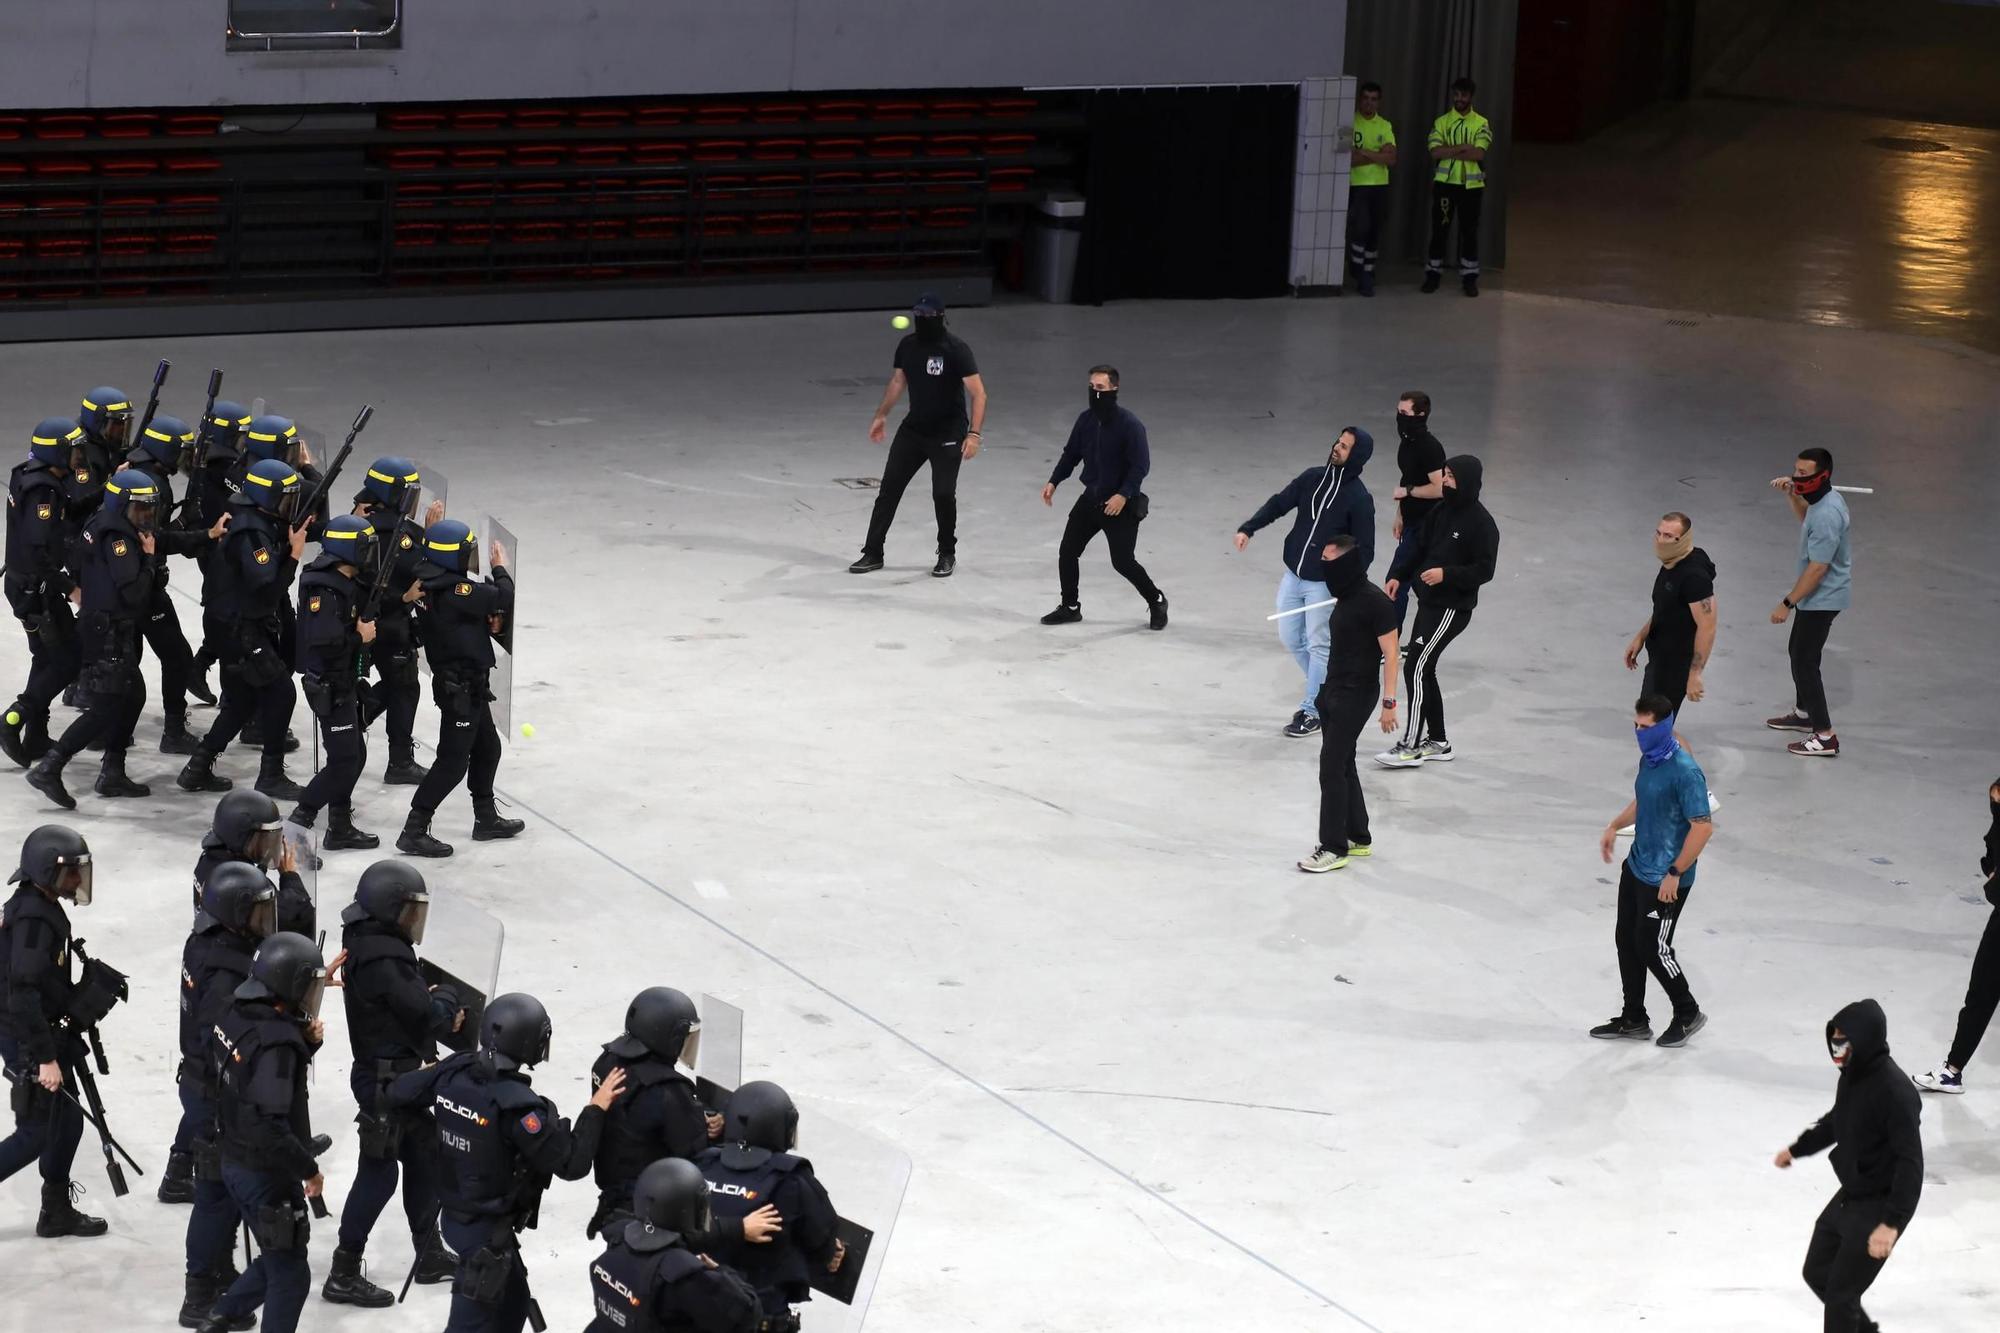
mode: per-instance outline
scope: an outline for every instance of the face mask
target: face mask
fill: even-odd
[[[934,342],[943,340],[945,323],[944,316],[916,316],[914,320],[916,334],[925,341]]]
[[[1089,391],[1089,401],[1091,410],[1101,417],[1109,417],[1115,411],[1118,395],[1118,389],[1099,390],[1093,387]]]
[[[1793,492],[1806,500],[1808,504],[1815,504],[1826,495],[1831,473],[1821,471],[1810,477],[1793,477]]]
[[[1396,422],[1399,439],[1406,441],[1420,438],[1424,431],[1426,418],[1398,412]]]
[[[1656,766],[1670,757],[1678,747],[1673,735],[1673,716],[1643,728],[1635,725],[1635,738],[1647,767]]]
[[[1828,1045],[1830,1055],[1836,1066],[1844,1069],[1851,1054],[1851,1042],[1846,1039],[1830,1039]]]
[[[1656,555],[1665,567],[1671,568],[1690,553],[1692,546],[1691,533],[1685,532],[1671,541],[1660,541],[1656,535],[1655,542]]]

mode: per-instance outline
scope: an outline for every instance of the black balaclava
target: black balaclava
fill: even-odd
[[[1101,419],[1108,419],[1115,413],[1119,390],[1115,387],[1101,391],[1093,386],[1089,391],[1089,404],[1091,411]]]
[[[1351,547],[1330,562],[1324,562],[1322,568],[1325,582],[1329,592],[1337,598],[1345,596],[1367,578],[1366,563],[1357,556],[1358,548]]]
[[[1457,508],[1478,502],[1483,484],[1483,466],[1475,456],[1462,455],[1447,459],[1447,466],[1452,473],[1455,485],[1444,488],[1442,503],[1448,509]]]

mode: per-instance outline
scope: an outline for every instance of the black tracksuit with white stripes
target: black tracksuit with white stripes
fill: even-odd
[[[1442,501],[1425,517],[1422,539],[1403,548],[1387,577],[1413,589],[1420,605],[1411,636],[1403,651],[1408,714],[1402,746],[1446,740],[1444,713],[1436,666],[1445,649],[1468,625],[1482,586],[1494,576],[1499,537],[1495,522],[1479,501],[1484,471],[1477,457],[1462,455],[1446,461],[1456,486],[1446,488]],[[1440,569],[1442,579],[1434,585],[1421,581],[1423,571]]]

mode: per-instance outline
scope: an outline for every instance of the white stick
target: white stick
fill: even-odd
[[[1874,494],[1874,488],[1870,487],[1840,485],[1836,484],[1832,489],[1838,492],[1856,494]]]
[[[1277,619],[1335,605],[1338,599],[1330,598],[1307,605],[1290,609],[1267,616],[1267,621],[1273,621]]]

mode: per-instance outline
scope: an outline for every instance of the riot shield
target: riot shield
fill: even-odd
[[[503,740],[513,740],[514,629],[515,615],[502,618],[499,631],[494,634],[496,663],[490,677],[490,688],[494,697],[491,709],[496,728]],[[484,541],[498,541],[504,550],[507,570],[516,583],[518,600],[518,539],[494,517],[487,516],[480,531]],[[486,561],[488,552],[481,550],[481,562]]]
[[[698,1010],[701,1021],[701,1039],[697,1060],[697,1094],[704,1105],[719,1112],[725,1107],[728,1095],[742,1082],[742,1055],[743,1015],[741,1010],[705,992],[699,999]]]
[[[816,1297],[799,1308],[805,1333],[860,1333],[889,1247],[912,1170],[911,1159],[894,1146],[839,1121],[816,1099],[794,1096],[801,1112],[796,1154],[812,1162],[816,1176],[827,1191],[839,1217],[838,1235],[846,1250],[839,1271],[829,1273],[816,1264],[809,1276]]]
[[[465,900],[458,892],[433,890],[423,939],[418,948],[418,966],[428,986],[450,986],[467,1016],[457,1032],[440,1039],[453,1051],[468,1051],[477,1046],[479,1026],[486,1002],[497,993],[499,964],[505,933],[501,921]]]
[[[317,851],[317,840],[315,830],[287,821],[280,827],[285,846],[291,852],[296,863],[296,871],[316,909],[319,903],[318,886],[318,874],[322,863]]]
[[[422,529],[428,526],[427,516],[433,505],[443,506],[447,504],[449,487],[448,478],[443,472],[419,460],[420,483],[418,501],[413,521]],[[418,669],[425,678],[430,675],[429,654],[420,650],[416,654]]]

